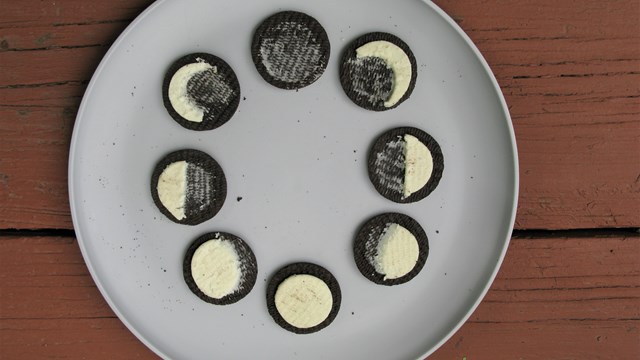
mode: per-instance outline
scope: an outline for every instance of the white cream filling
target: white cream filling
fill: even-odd
[[[165,207],[176,219],[181,220],[185,218],[185,207],[187,187],[187,169],[188,165],[186,161],[180,161],[172,163],[166,167],[160,175],[158,180],[157,189],[158,196],[161,202]]]
[[[298,328],[309,328],[317,325],[323,322],[330,314],[333,304],[333,297],[331,291],[328,286],[323,280],[311,275],[293,275],[282,282],[278,287],[275,294],[275,304],[279,313],[286,322]]]
[[[398,224],[393,223],[386,228],[377,245],[377,255],[375,256],[373,265],[377,272],[384,275],[384,280],[391,279],[397,279],[409,273],[416,265],[419,255],[419,246],[415,237],[410,231]]]
[[[241,263],[233,243],[227,240],[219,239],[213,239],[204,243],[195,251],[191,261],[191,273],[196,284],[203,293],[212,298],[219,299],[238,290],[242,278]]]
[[[187,64],[179,69],[172,77],[169,86],[169,99],[173,107],[177,113],[188,121],[197,122],[202,122],[204,115],[204,109],[200,108],[190,97],[187,92],[187,85],[189,81],[194,75],[212,68],[215,73],[217,73],[217,68],[207,63],[203,60],[198,58],[196,63]]]
[[[393,87],[392,91],[389,97],[384,103],[384,107],[392,107],[401,99],[409,88],[412,75],[412,69],[411,62],[407,54],[400,47],[390,42],[381,40],[367,43],[356,49],[356,54],[357,58],[368,57],[377,57],[383,60],[390,67],[394,74]]]
[[[407,134],[404,138],[405,145],[404,149],[405,165],[405,171],[403,189],[403,199],[407,197],[423,188],[427,183],[431,177],[433,170],[433,158],[431,153],[427,146],[414,136]]]

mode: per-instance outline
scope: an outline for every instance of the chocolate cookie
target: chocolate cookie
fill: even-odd
[[[213,158],[201,151],[190,149],[174,151],[161,159],[155,168],[151,177],[151,192],[154,202],[161,212],[171,220],[179,224],[194,225],[201,223],[215,216],[221,208],[225,200],[227,187],[226,180],[223,170]]]
[[[397,213],[386,213],[374,217],[365,222],[357,233],[353,248],[354,254],[354,259],[359,270],[366,278],[377,284],[390,286],[405,283],[414,278],[423,269],[429,253],[428,237],[418,222],[406,215]]]
[[[407,44],[397,37],[391,34],[379,32],[374,32],[363,35],[352,42],[345,50],[342,56],[340,71],[340,80],[343,88],[348,97],[357,105],[366,109],[376,111],[383,111],[395,108],[409,98],[415,86],[417,74],[417,65],[415,57]]]
[[[429,195],[438,185],[442,176],[444,168],[444,158],[440,147],[434,138],[422,130],[411,127],[401,127],[387,131],[376,139],[369,153],[368,160],[368,167],[369,177],[376,190],[386,198],[398,203],[410,203],[418,201]]]
[[[255,32],[251,49],[253,61],[260,75],[269,83],[279,88],[286,89],[298,89],[309,85],[317,80],[323,73],[328,63],[330,55],[330,44],[326,32],[316,19],[304,13],[292,11],[283,11],[270,16],[260,24]]]
[[[225,305],[234,303],[245,297],[252,289],[257,279],[257,262],[254,254],[249,246],[240,238],[232,234],[221,232],[211,232],[198,237],[190,246],[186,252],[183,264],[183,272],[185,281],[192,292],[206,302],[218,305]]]
[[[240,86],[234,72],[226,62],[218,57],[207,53],[195,53],[184,56],[171,65],[165,76],[162,90],[164,106],[174,120],[187,129],[196,130],[209,130],[217,128],[227,122],[234,114],[238,106],[240,98]]]
[[[299,334],[306,334],[316,332],[330,325],[337,315],[341,302],[341,292],[337,281],[331,273],[321,266],[309,263],[293,263],[279,270],[271,279],[267,288],[267,306],[270,314],[278,325],[289,331]]]

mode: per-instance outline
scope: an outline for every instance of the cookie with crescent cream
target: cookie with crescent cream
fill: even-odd
[[[316,332],[330,325],[338,314],[342,297],[340,287],[335,277],[326,269],[316,264],[301,262],[288,265],[275,272],[267,287],[267,308],[274,321],[283,328],[297,334],[307,334]]]
[[[210,156],[202,151],[191,149],[186,149],[173,152],[161,159],[155,167],[151,177],[151,192],[153,200],[160,211],[168,218],[176,223],[188,225],[196,225],[210,219],[218,213],[225,201],[227,189],[226,177],[220,165]]]
[[[226,305],[234,303],[245,297],[252,289],[256,281],[258,268],[255,256],[248,244],[238,236],[223,232],[211,232],[198,237],[190,246],[187,251],[183,263],[183,273],[185,281],[192,292],[202,300],[217,305]]]
[[[417,75],[417,65],[415,57],[407,44],[396,36],[388,33],[376,32],[363,35],[352,42],[343,53],[340,70],[340,78],[341,84],[346,94],[355,104],[366,109],[376,111],[383,111],[395,108],[409,98],[415,86]]]
[[[215,129],[228,121],[235,113],[239,104],[240,96],[240,85],[232,68],[223,60],[217,56],[205,53],[193,53],[180,58],[171,65],[164,78],[162,93],[164,106],[172,118],[179,124],[185,128],[198,131]]]
[[[355,262],[362,275],[376,284],[391,286],[406,283],[418,275],[425,265],[429,252],[428,238],[425,232],[418,222],[409,216],[398,213],[386,213],[373,217],[365,222],[357,233],[353,248]]]
[[[442,177],[444,169],[444,157],[440,145],[432,136],[421,130],[413,127],[399,127],[388,131],[379,136],[373,143],[368,156],[368,171],[370,180],[378,192],[386,198],[398,203],[411,203],[421,200],[429,195],[438,185]]]

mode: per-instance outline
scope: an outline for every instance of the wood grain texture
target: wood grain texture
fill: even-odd
[[[640,222],[640,49],[640,3],[636,1],[563,1],[537,0],[528,2],[471,0],[467,1],[437,0],[437,4],[455,19],[479,47],[495,73],[508,102],[516,131],[521,165],[521,190],[516,229],[558,229],[639,226]],[[0,138],[0,228],[71,228],[66,179],[68,147],[76,111],[88,80],[108,47],[129,22],[153,1],[148,0],[86,1],[77,0],[43,1],[7,1],[0,16]]]
[[[509,105],[520,152],[521,188],[516,229],[586,229],[640,226],[640,2],[623,0],[534,0],[526,2],[511,0],[435,0],[465,31],[481,51],[494,72]],[[0,229],[72,229],[67,192],[67,161],[69,144],[76,113],[89,79],[105,52],[122,31],[152,0],[85,1],[81,0],[24,0],[3,2],[0,17]],[[640,359],[640,236],[602,236],[589,231],[592,237],[515,238],[499,274],[483,302],[463,327],[429,359]],[[153,359],[157,357],[130,333],[105,302],[88,273],[74,238],[0,236],[0,359],[36,358]]]
[[[19,1],[4,1],[3,6],[3,14],[0,20],[0,28],[25,28],[41,26],[70,26],[101,23],[113,23],[133,20],[141,11],[153,2],[152,0],[119,0],[88,2],[80,0],[50,1],[30,0],[23,0]]]
[[[514,239],[497,278],[484,300],[465,325],[430,358],[437,359],[629,359],[640,357],[640,265],[636,257],[640,250],[640,236],[625,237],[526,239]],[[45,238],[2,237],[0,241],[0,354],[2,359],[31,358],[156,359],[120,322],[105,303],[89,275],[74,238]]]
[[[68,200],[67,183],[67,161],[69,144],[76,113],[88,81],[109,46],[126,26],[153,1],[110,1],[98,2],[72,1],[44,2],[30,0],[3,4],[3,13],[0,17],[0,135],[3,140],[0,147],[0,228],[53,228],[72,229]]]
[[[516,228],[547,228],[554,229],[639,226],[640,218],[640,47],[640,2],[619,1],[532,1],[528,2],[506,1],[476,1],[470,2],[435,1],[456,20],[481,50],[494,72],[507,100],[514,124],[521,163],[521,191]],[[467,12],[472,7],[476,13]]]

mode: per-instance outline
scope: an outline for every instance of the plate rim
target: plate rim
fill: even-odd
[[[104,287],[90,259],[83,237],[76,207],[75,181],[74,176],[76,160],[76,151],[82,119],[87,106],[88,100],[97,81],[113,54],[131,31],[151,13],[158,7],[163,5],[167,0],[157,0],[140,13],[122,32],[103,57],[93,74],[85,91],[74,122],[70,144],[67,174],[70,209],[76,239],[86,266],[98,290],[109,306],[119,319],[134,336],[157,355],[164,359],[171,358],[159,349],[132,325],[112,299]],[[491,84],[500,104],[509,135],[510,144],[512,148],[511,155],[513,170],[513,184],[512,207],[506,229],[504,241],[499,256],[491,274],[473,304],[450,331],[430,348],[425,350],[417,360],[423,359],[431,355],[450,339],[467,321],[482,301],[495,280],[506,255],[510,243],[515,222],[519,197],[519,162],[517,145],[513,123],[504,95],[497,80],[488,63],[478,48],[460,26],[441,8],[430,0],[420,0],[434,11],[461,37],[480,63]]]
[[[100,76],[110,59],[130,32],[152,12],[158,7],[165,3],[166,0],[157,0],[139,14],[120,34],[103,57],[98,66],[92,75],[89,83],[85,91],[74,122],[69,150],[68,171],[68,186],[69,198],[72,221],[77,242],[79,246],[84,261],[94,282],[100,293],[117,317],[134,336],[157,355],[163,359],[171,359],[153,344],[129,322],[115,302],[112,299],[102,283],[89,257],[89,254],[84,242],[76,207],[74,174],[76,161],[76,151],[82,119],[91,93]]]
[[[474,303],[453,328],[439,341],[435,345],[416,360],[424,359],[432,354],[448,341],[467,321],[475,311],[485,297],[493,283],[502,265],[508,249],[514,227],[519,197],[519,162],[517,145],[513,123],[506,100],[498,82],[488,63],[480,51],[472,40],[460,26],[456,23],[454,19],[450,16],[436,4],[430,0],[421,0],[439,14],[449,25],[464,41],[480,62],[484,71],[492,83],[495,93],[500,103],[506,124],[512,148],[513,184],[513,194],[512,207],[503,245],[497,262],[487,282]]]

